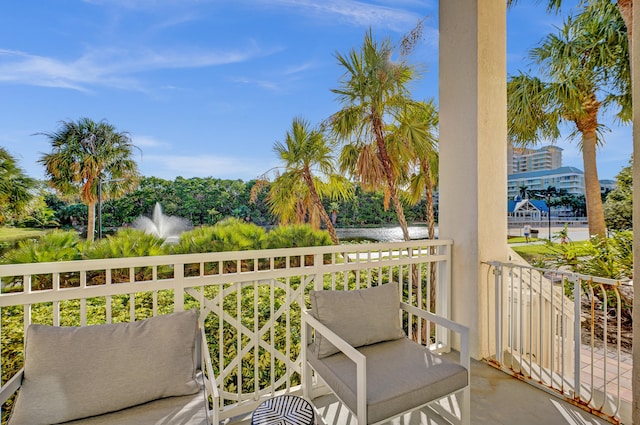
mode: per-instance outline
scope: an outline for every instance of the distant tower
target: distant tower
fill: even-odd
[[[539,149],[518,148],[508,145],[508,173],[511,174],[556,169],[562,167],[562,153],[563,149],[554,145],[545,146]]]

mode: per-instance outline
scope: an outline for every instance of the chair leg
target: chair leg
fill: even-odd
[[[461,421],[462,425],[470,425],[470,388],[468,385],[461,393],[462,398],[461,411]]]
[[[308,341],[310,330],[308,326],[304,321],[304,317],[303,316],[302,326],[302,336],[301,340],[302,348],[302,377],[303,397],[309,401],[311,401],[312,379],[312,370],[310,366],[307,361],[306,348]]]
[[[302,376],[303,384],[303,397],[311,402],[312,374],[312,370],[310,366],[305,362],[303,368],[303,378]]]

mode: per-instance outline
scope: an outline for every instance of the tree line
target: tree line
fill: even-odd
[[[160,203],[164,214],[186,218],[195,226],[211,225],[230,217],[236,218],[263,226],[271,226],[279,223],[278,218],[271,212],[266,198],[272,183],[266,185],[264,190],[256,199],[251,200],[252,188],[256,185],[256,181],[228,180],[210,177],[202,178],[185,178],[179,177],[174,180],[167,180],[154,177],[141,177],[137,189],[117,199],[105,201],[102,206],[102,223],[107,232],[119,227],[129,227],[140,215],[150,216],[156,203]],[[351,198],[338,201],[325,200],[323,204],[331,216],[332,222],[339,227],[383,225],[392,225],[398,222],[394,209],[384,209],[384,193],[380,191],[366,192],[357,186]],[[85,204],[64,202],[58,195],[49,191],[44,197],[46,208],[52,210],[55,226],[86,228],[88,220],[88,210]],[[424,201],[406,208],[406,213],[410,223],[424,223],[426,211]],[[27,218],[26,223],[36,224]]]

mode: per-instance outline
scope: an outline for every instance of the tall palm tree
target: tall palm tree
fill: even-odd
[[[26,175],[23,170],[19,167],[15,158],[4,148],[0,147],[0,225],[16,217],[25,211],[30,202],[33,197],[31,190],[35,185],[35,181]]]
[[[301,118],[294,118],[291,128],[286,134],[284,143],[278,142],[274,143],[274,150],[283,162],[284,173],[276,179],[271,187],[269,198],[274,213],[280,217],[282,222],[292,222],[303,223],[307,215],[312,225],[319,227],[318,219],[325,224],[334,244],[340,244],[332,221],[322,203],[322,199],[326,196],[334,199],[350,197],[352,192],[352,186],[343,178],[334,172],[334,159],[332,155],[333,148],[326,140],[321,130],[311,129],[309,123]],[[316,173],[328,178],[328,181],[322,181]]]
[[[542,77],[521,74],[510,78],[507,86],[509,138],[514,145],[524,146],[548,139],[554,139],[560,136],[559,125],[564,122],[572,123],[576,128],[572,136],[580,135],[580,145],[583,156],[588,221],[590,234],[606,237],[606,230],[596,164],[596,147],[603,142],[598,116],[601,109],[616,104],[620,107],[618,117],[622,120],[630,120],[628,57],[625,26],[615,5],[611,3],[606,7],[602,6],[596,15],[590,7],[575,18],[569,18],[557,34],[550,34],[530,54],[534,62],[539,65]]]
[[[102,199],[115,198],[136,188],[139,176],[136,162],[132,158],[134,146],[128,134],[116,131],[115,127],[105,121],[95,122],[87,118],[82,118],[77,121],[63,121],[61,126],[56,132],[42,134],[49,138],[52,145],[52,152],[42,156],[39,162],[44,165],[49,184],[65,198],[78,198],[88,206],[88,219],[87,238],[90,242],[94,239],[95,225],[95,208],[98,198],[98,186],[105,182],[102,186]]]
[[[382,187],[385,193],[385,207],[390,199],[393,203],[405,240],[409,240],[408,228],[397,185],[403,171],[396,158],[390,155],[389,150],[394,149],[397,155],[410,156],[410,147],[407,141],[400,138],[396,139],[396,146],[388,147],[389,125],[398,121],[404,110],[411,102],[407,86],[415,76],[416,70],[404,61],[396,62],[391,61],[392,48],[389,39],[379,43],[374,40],[370,30],[365,36],[364,43],[360,50],[353,49],[346,55],[336,54],[339,63],[346,71],[340,82],[340,88],[332,90],[344,107],[330,118],[333,133],[344,142],[340,158],[341,169],[356,177],[365,189],[377,189]]]
[[[631,52],[633,23],[633,0],[616,0],[615,2],[627,29],[629,50]],[[558,11],[562,4],[562,0],[547,0],[547,10],[550,12]],[[591,4],[601,2],[611,3],[611,0],[592,0],[587,3]],[[507,5],[512,6],[516,4],[518,0],[507,0]]]

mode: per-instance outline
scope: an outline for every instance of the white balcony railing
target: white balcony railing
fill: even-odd
[[[191,308],[198,308],[204,321],[221,399],[217,408],[221,420],[251,411],[266,397],[285,392],[296,393],[300,391],[301,358],[300,353],[300,309],[308,304],[308,290],[348,290],[396,281],[403,287],[403,302],[428,310],[432,300],[439,315],[449,317],[451,250],[452,241],[439,240],[378,244],[365,244],[234,252],[11,265],[0,265],[0,336],[3,384],[22,366],[25,329],[32,323],[69,326],[140,320],[150,316]],[[447,335],[412,317],[404,316],[404,324],[409,333],[421,340],[428,335],[430,342],[447,347]]]
[[[561,397],[615,423],[630,418],[631,373],[630,336],[622,325],[625,317],[630,315],[631,306],[624,290],[627,283],[614,280],[582,275],[563,271],[542,269],[523,264],[492,262],[495,290],[495,326],[491,331],[495,345],[495,357],[491,358],[492,363],[505,371]]]

